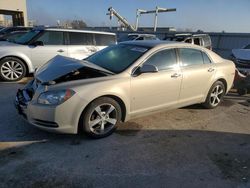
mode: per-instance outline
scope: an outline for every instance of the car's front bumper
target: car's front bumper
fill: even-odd
[[[19,114],[23,116],[28,122],[41,129],[51,132],[65,133],[72,134],[76,134],[78,131],[78,125],[81,113],[84,107],[81,99],[76,95],[64,103],[60,105],[56,106],[50,106],[46,105],[38,104],[34,101],[28,101],[24,90],[18,90],[15,100],[15,105],[17,109]]]

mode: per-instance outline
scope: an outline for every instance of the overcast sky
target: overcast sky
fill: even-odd
[[[231,32],[250,32],[250,24],[249,20],[250,16],[250,0],[39,0],[27,0],[28,14],[29,19],[36,20],[38,24],[55,25],[57,20],[65,21],[63,20],[82,19],[90,26],[117,26],[117,20],[113,19],[111,22],[106,14],[108,7],[112,6],[115,9],[132,24],[135,24],[135,16],[137,8],[149,10],[153,9],[157,6],[168,8],[177,8],[177,12],[163,13],[159,15],[158,22],[158,26],[165,26],[167,27],[172,26],[178,29],[184,29],[189,28],[195,31],[199,29],[210,32],[218,32],[222,31]],[[153,15],[143,15],[140,20],[140,26],[146,26],[148,27],[153,26],[153,22],[154,18]]]

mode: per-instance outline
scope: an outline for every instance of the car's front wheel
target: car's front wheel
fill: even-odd
[[[87,108],[82,115],[80,125],[88,136],[95,138],[102,138],[108,136],[114,132],[121,120],[121,108],[119,104],[113,99],[108,97],[102,97],[93,101]]]
[[[0,62],[0,78],[5,81],[17,81],[22,79],[26,74],[26,67],[22,61],[17,58],[13,57],[5,57],[7,58],[3,58]]]
[[[205,103],[203,103],[204,106],[209,109],[216,108],[221,102],[223,97],[224,97],[226,90],[225,92],[225,87],[223,83],[220,81],[218,81],[214,83],[210,89],[206,99]]]

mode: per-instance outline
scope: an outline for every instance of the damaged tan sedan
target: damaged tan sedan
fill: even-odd
[[[30,123],[43,130],[52,131],[63,133],[77,133],[82,130],[90,136],[97,138],[105,137],[113,133],[120,123],[136,117],[168,109],[178,108],[198,103],[202,104],[207,108],[214,108],[219,105],[224,95],[229,91],[232,86],[235,70],[234,64],[230,61],[222,58],[213,52],[204,48],[197,46],[183,43],[156,41],[138,41],[134,42],[126,42],[111,46],[93,55],[82,61],[61,56],[57,56],[46,64],[38,69],[35,74],[35,78],[22,89],[18,90],[16,97],[15,103],[19,113],[25,117]]]

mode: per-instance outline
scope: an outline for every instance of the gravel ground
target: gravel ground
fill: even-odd
[[[250,187],[250,103],[246,102],[250,96],[239,97],[234,93],[230,93],[221,106],[213,110],[206,110],[198,105],[160,113],[130,121],[121,126],[114,134],[107,138],[96,140],[89,139],[83,135],[63,135],[48,133],[37,129],[23,120],[17,113],[13,105],[13,101],[17,88],[22,87],[22,84],[0,83],[0,113],[0,187],[30,187],[34,188],[63,187],[176,187],[190,187],[194,188],[217,187],[229,188],[234,187]]]

